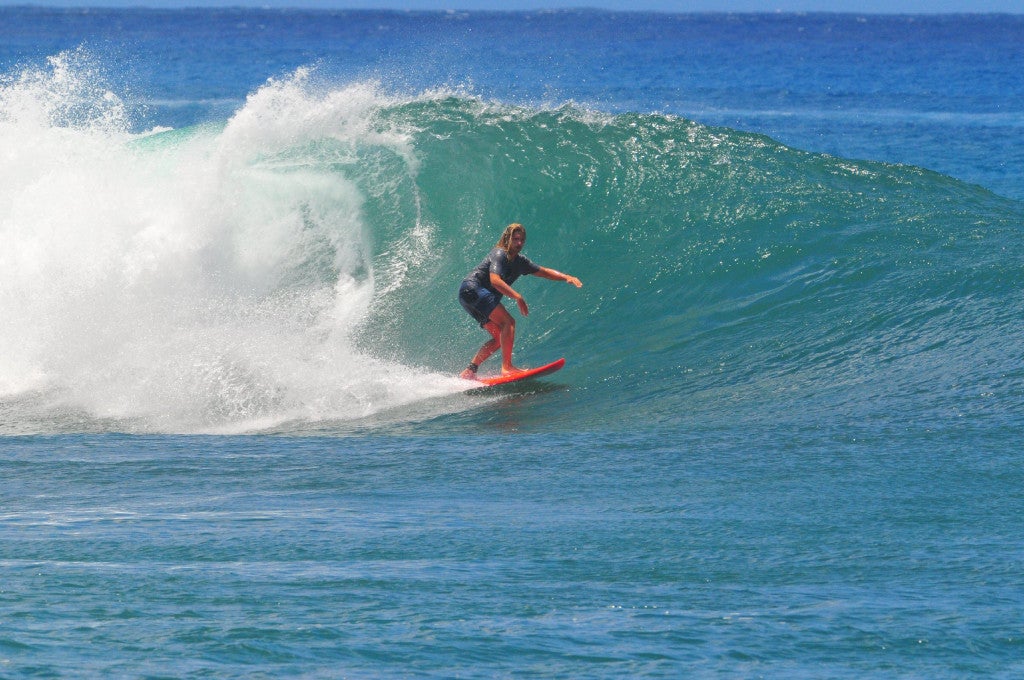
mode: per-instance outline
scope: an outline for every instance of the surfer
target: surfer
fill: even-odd
[[[579,279],[545,267],[538,266],[520,253],[526,241],[526,230],[522,224],[515,223],[508,225],[496,245],[487,256],[463,281],[459,290],[459,302],[466,310],[493,337],[482,345],[460,377],[474,380],[479,366],[498,349],[502,350],[502,375],[506,375],[523,372],[512,364],[512,356],[515,332],[515,320],[501,303],[502,296],[508,296],[515,300],[521,315],[526,316],[530,313],[525,298],[511,287],[518,277],[524,274],[531,274],[555,281],[565,281],[579,288],[583,285]]]

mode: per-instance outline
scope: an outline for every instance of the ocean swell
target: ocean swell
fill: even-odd
[[[454,303],[457,284],[512,220],[526,224],[530,258],[583,279],[583,290],[530,278],[516,285],[529,299],[532,313],[518,325],[517,358],[526,365],[567,356],[555,393],[542,390],[518,423],[585,428],[688,426],[745,418],[754,423],[800,420],[816,423],[873,418],[936,422],[1019,410],[1022,375],[1013,348],[1021,332],[1021,204],[926,170],[805,153],[761,136],[662,115],[606,114],[568,105],[551,108],[516,107],[445,90],[397,99],[373,83],[330,84],[305,69],[259,88],[224,124],[132,134],[118,98],[62,55],[1,85],[4,200],[2,211],[0,386],[11,430],[231,431],[331,428],[347,422],[480,424],[487,403],[452,377],[485,337]],[[52,105],[71,90],[79,104],[69,109]]]

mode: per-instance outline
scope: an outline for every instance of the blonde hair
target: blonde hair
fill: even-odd
[[[526,236],[526,231],[524,226],[519,223],[512,223],[507,226],[501,236],[496,245],[497,247],[507,251],[513,235],[517,232],[521,232],[525,240]]]

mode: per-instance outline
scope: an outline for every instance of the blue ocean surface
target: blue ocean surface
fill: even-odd
[[[487,13],[260,10],[63,10],[3,7],[0,17],[0,677],[540,677],[1011,678],[1024,674],[1021,438],[1024,433],[1024,15],[658,14],[576,11]],[[459,283],[513,220],[526,224],[530,259],[583,279],[583,289],[526,276],[516,283],[532,313],[517,319],[516,362],[529,366],[566,356],[562,372],[511,387],[483,391],[456,377],[486,337],[455,301]]]

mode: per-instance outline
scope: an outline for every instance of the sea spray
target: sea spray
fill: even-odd
[[[4,369],[0,385],[8,395],[41,393],[53,408],[80,410],[93,417],[121,421],[124,428],[180,431],[264,427],[290,419],[355,418],[426,396],[451,392],[458,383],[415,378],[423,373],[378,360],[353,348],[351,337],[375,297],[370,235],[363,228],[361,189],[346,178],[345,166],[356,162],[361,149],[396,144],[393,156],[405,158],[402,140],[367,131],[365,119],[378,104],[372,88],[357,85],[316,96],[302,71],[289,80],[268,82],[227,124],[138,136],[115,124],[116,99],[94,82],[91,70],[77,73],[60,57],[51,60],[49,74],[35,71],[3,86],[4,177],[11,180],[0,223],[6,247],[3,256]],[[52,104],[69,91],[82,100],[72,121]],[[90,95],[98,97],[93,117],[81,116]]]

